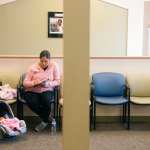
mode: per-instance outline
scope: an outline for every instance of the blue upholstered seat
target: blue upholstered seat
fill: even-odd
[[[102,96],[106,97],[105,96],[109,97],[116,96],[123,96],[124,89],[126,84],[125,79],[125,78],[122,74],[118,73],[105,72],[103,73],[99,73],[93,74],[92,78],[92,82],[94,86],[94,95],[97,96]]]
[[[93,111],[94,119],[94,128],[96,128],[96,102],[97,104],[114,105],[123,105],[123,117],[125,121],[126,119],[126,110],[128,107],[128,127],[129,129],[130,108],[129,97],[130,97],[127,93],[128,89],[126,86],[126,82],[125,78],[122,74],[118,73],[110,72],[102,72],[100,73],[96,73],[92,75],[92,93],[91,91],[92,95],[91,97],[93,102],[93,107],[94,113]],[[130,93],[129,91],[128,93]]]
[[[119,105],[125,103],[129,102],[128,101],[127,98],[123,97],[124,96],[120,96],[116,97],[118,96],[112,97],[107,98],[109,97],[101,97],[95,96],[95,101],[98,103],[112,105]]]

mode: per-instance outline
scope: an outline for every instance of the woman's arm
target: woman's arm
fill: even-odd
[[[32,79],[33,74],[31,70],[30,69],[27,73],[23,82],[23,86],[26,88],[29,88],[34,86],[34,81]]]
[[[54,78],[52,81],[51,79],[49,83],[51,87],[56,87],[54,86],[60,85],[60,71],[58,66],[55,62],[54,67],[53,74]]]

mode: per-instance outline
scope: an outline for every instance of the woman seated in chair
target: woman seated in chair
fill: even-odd
[[[51,61],[50,56],[50,52],[47,50],[43,50],[40,54],[40,58],[38,62],[37,62],[31,66],[30,66],[28,70],[25,78],[23,82],[26,92],[25,97],[26,102],[30,109],[38,115],[41,119],[42,120],[40,124],[39,124],[35,127],[35,131],[38,131],[36,132],[43,130],[48,124],[50,122],[51,114],[50,109],[51,111],[51,102],[54,101],[53,97],[54,92],[53,91],[54,87],[60,84],[60,74],[58,65],[54,62]]]

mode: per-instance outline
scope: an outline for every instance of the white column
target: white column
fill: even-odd
[[[88,102],[90,89],[89,91],[89,0],[64,0],[64,95],[63,128],[63,150],[89,150],[89,106]]]

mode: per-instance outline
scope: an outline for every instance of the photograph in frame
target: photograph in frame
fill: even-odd
[[[63,12],[48,12],[48,37],[61,38],[63,37],[63,30],[64,32],[63,23]]]

